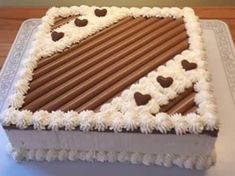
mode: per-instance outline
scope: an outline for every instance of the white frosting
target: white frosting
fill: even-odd
[[[154,116],[148,113],[144,112],[139,115],[140,117],[140,124],[139,122],[141,132],[147,134],[152,132],[153,130],[154,128],[155,130],[155,125]]]
[[[156,114],[155,120],[156,122],[156,129],[160,131],[162,133],[167,133],[167,131],[169,131],[174,127],[174,123],[173,125],[171,118],[170,120],[169,114],[168,116],[166,113],[160,113]]]
[[[35,160],[41,161],[45,160],[47,154],[46,150],[41,149],[37,149],[39,150],[36,150],[35,155]]]
[[[58,153],[57,155],[58,151],[54,150],[48,150],[47,154],[45,158],[47,161],[53,161],[57,159]]]
[[[164,163],[164,156],[166,155],[162,154],[158,154],[155,159],[155,162],[154,163],[158,165],[163,165]]]
[[[148,165],[152,164],[155,160],[155,155],[151,154],[144,154],[143,157],[143,164]]]
[[[144,154],[133,152],[118,152],[96,151],[88,151],[68,150],[64,150],[52,149],[48,150],[44,149],[16,149],[11,147],[9,151],[15,160],[20,161],[25,160],[36,160],[40,161],[44,160],[48,161],[61,160],[68,160],[72,161],[79,160],[91,161],[96,160],[102,162],[108,161],[109,162],[117,162],[115,161],[124,162],[129,161],[134,164],[138,163],[142,163],[146,165],[151,165],[153,164],[162,165],[166,167],[176,166],[185,168],[190,169],[200,169],[198,170],[206,169],[214,164],[216,159],[216,154],[213,150],[209,155],[195,155],[189,156],[169,154]]]
[[[62,161],[67,159],[68,157],[68,152],[65,150],[59,150],[58,153],[58,160]]]
[[[205,59],[205,55],[200,26],[198,20],[191,8],[151,8],[145,7],[141,8],[131,8],[105,7],[107,10],[107,15],[101,18],[94,15],[94,11],[97,7],[79,6],[81,7],[71,7],[51,8],[42,19],[42,23],[39,27],[32,49],[29,53],[29,55],[22,63],[22,68],[19,73],[19,78],[15,85],[15,90],[10,99],[10,104],[12,108],[4,114],[3,124],[8,125],[13,124],[20,128],[25,128],[30,125],[33,125],[35,129],[47,129],[57,130],[63,126],[66,130],[74,130],[77,126],[83,131],[95,130],[102,131],[109,129],[115,132],[120,132],[124,129],[131,132],[139,127],[142,133],[150,133],[154,130],[158,130],[162,133],[166,133],[174,128],[177,134],[181,135],[187,132],[198,134],[205,129],[210,130],[218,129],[219,123],[216,112],[215,100],[212,94],[212,89],[210,83],[210,77],[207,71],[207,65]],[[28,111],[23,111],[17,110],[23,105],[25,96],[29,88],[29,82],[32,78],[33,71],[37,66],[37,62],[41,57],[49,56],[59,51],[63,51],[67,47],[115,23],[121,19],[128,16],[139,17],[139,16],[152,17],[164,17],[183,18],[188,36],[189,48],[176,56],[163,65],[154,70],[122,92],[121,95],[102,106],[98,112],[88,111],[84,111],[79,113],[73,112],[69,112],[65,113],[60,111],[49,113],[42,111],[36,112],[32,114]],[[197,114],[193,113],[184,116],[177,114],[170,116],[164,113],[159,113],[160,106],[166,104],[187,88],[191,87],[195,83],[194,88],[197,92],[194,102],[198,105]],[[51,25],[53,25],[55,18],[59,16],[66,17],[81,14],[83,19],[88,19],[88,25],[82,28],[77,28],[72,21],[57,28],[57,32],[64,32],[64,37],[60,40],[54,43],[51,39]],[[144,106],[137,106],[133,97],[136,91],[151,95],[152,99]],[[167,88],[162,88],[155,78],[160,75],[173,77],[173,84]],[[182,67],[181,62],[184,59],[197,64],[197,68],[186,72]],[[155,118],[150,114],[156,114]]]
[[[184,163],[186,162],[187,158],[188,157],[176,157],[173,162],[173,164],[179,166],[177,167],[184,168],[185,167]],[[186,168],[188,168],[187,166]],[[191,168],[192,168],[192,167],[191,166]]]
[[[27,80],[25,79],[21,79],[23,80],[19,80],[16,84],[16,88],[17,90],[15,91],[21,94],[26,94],[29,88],[29,83],[27,78]]]
[[[92,154],[93,152],[92,151],[86,152],[81,151],[81,152],[78,153],[78,159],[82,160],[85,161],[83,160],[92,161]]]
[[[95,127],[93,127],[99,131],[103,131],[108,127],[107,122],[109,119],[109,114],[106,112],[103,113],[101,112],[98,113],[97,112],[94,118],[95,120]]]
[[[30,111],[26,110],[21,110],[23,111],[18,112],[16,116],[16,124],[15,124],[18,128],[22,129],[27,128],[30,124],[31,126],[32,120],[32,113]]]
[[[28,151],[30,152],[27,152],[25,157],[27,161],[28,160],[35,160],[36,149],[35,151],[35,149],[31,149],[31,150]]]
[[[74,111],[70,111],[66,113],[63,120],[63,123],[65,127],[65,130],[68,131],[74,130],[78,125],[79,123],[79,118],[78,113],[77,113]]]
[[[20,93],[21,92],[18,92],[14,93],[14,94],[10,96],[10,106],[14,108],[18,108],[22,107],[22,104],[23,106],[25,96]]]
[[[68,159],[72,161],[74,161],[78,159],[78,152],[75,150],[69,150],[68,153]]]
[[[165,167],[172,167],[173,166],[173,162],[176,157],[174,154],[165,154],[163,164]]]
[[[3,119],[1,123],[3,124],[1,125],[8,126],[12,124],[16,124],[16,118],[18,111],[14,108],[11,107],[11,108],[6,109],[4,113],[1,115],[4,116],[0,118]]]
[[[186,134],[186,133],[188,130],[188,125],[189,127],[188,123],[184,117],[180,114],[175,114],[171,116],[172,120],[175,125],[174,129],[175,129],[176,134],[181,135]]]
[[[81,111],[83,112],[79,113],[80,124],[78,125],[80,125],[80,129],[84,131],[87,131],[93,129],[94,124],[93,115],[94,117],[94,112],[90,111]]]
[[[116,162],[117,160],[117,153],[115,152],[107,152],[107,161],[110,162]],[[95,152],[93,152],[93,159],[95,156]]]
[[[137,119],[138,115],[137,112],[131,111],[126,112],[123,116],[124,126],[124,128],[128,131],[132,131],[138,127],[139,125],[139,123]]]
[[[143,156],[144,155],[138,152],[133,152],[130,158],[130,162],[134,164],[140,163],[142,160]]]
[[[117,160],[120,162],[124,162],[129,160],[130,156],[130,152],[118,152]]]
[[[102,151],[98,151],[100,152],[97,152],[97,161],[104,162],[106,158],[106,153]]]
[[[28,70],[24,69],[22,70],[21,70],[20,74],[19,72],[20,77],[25,79],[25,81],[31,81],[32,79],[32,72]]]
[[[50,113],[49,117],[49,121],[48,128],[56,131],[60,129],[59,128],[63,127],[64,126],[63,122],[64,118],[64,113],[61,111],[52,111],[54,112]]]
[[[42,111],[38,111],[33,114],[32,121],[34,128],[35,129],[46,129],[46,127],[49,123],[49,113],[46,111],[40,110]]]
[[[124,123],[122,114],[119,112],[115,112],[112,114],[111,115],[110,119],[112,119],[111,125],[109,129],[114,131],[115,132],[121,132],[124,126]]]

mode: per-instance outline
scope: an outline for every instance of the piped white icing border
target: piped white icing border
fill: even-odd
[[[8,126],[12,124],[21,129],[27,128],[28,126],[33,125],[35,129],[47,129],[57,130],[63,126],[67,130],[73,130],[79,126],[80,130],[86,131],[94,129],[100,131],[107,129],[114,130],[114,132],[120,132],[124,129],[130,131],[140,127],[141,133],[150,133],[155,130],[165,133],[175,128],[176,134],[181,135],[187,132],[198,134],[205,130],[211,130],[218,129],[219,123],[216,113],[216,109],[211,87],[209,74],[206,65],[204,47],[202,42],[201,31],[197,16],[195,16],[194,11],[190,8],[150,8],[146,7],[140,8],[129,8],[105,7],[108,11],[106,17],[102,17],[102,21],[94,15],[94,9],[99,7],[93,7],[81,6],[79,7],[73,7],[51,8],[42,19],[42,23],[39,27],[30,55],[23,62],[23,67],[20,73],[20,77],[15,86],[15,92],[11,97],[11,108],[7,109],[3,116],[3,125]],[[40,111],[33,113],[27,110],[17,110],[23,105],[25,96],[29,88],[29,83],[32,79],[33,71],[37,66],[38,60],[43,56],[49,56],[56,52],[61,51],[84,38],[116,22],[126,16],[167,17],[179,18],[183,17],[187,33],[189,37],[189,49],[177,55],[171,60],[166,63],[139,80],[138,82],[122,92],[121,96],[115,98],[109,103],[104,104],[99,111],[101,112],[85,111],[78,113],[72,111],[66,113],[59,111],[49,113],[45,111]],[[55,17],[60,16],[66,17],[66,16],[79,14],[80,13],[87,17],[91,22],[91,26],[88,25],[86,32],[81,32],[81,35],[76,35],[66,36],[51,45],[51,39],[50,34],[51,26],[54,22]],[[185,116],[178,114],[171,116],[165,113],[158,113],[160,105],[165,104],[187,88],[191,86],[195,82],[197,82],[194,87],[197,92],[195,101],[198,106],[198,114],[192,113]],[[133,95],[135,91],[150,94],[153,98],[147,105],[138,107],[135,105]],[[175,79],[173,85],[166,89],[162,89],[155,80],[157,75],[171,76]],[[198,68],[187,72],[181,67],[181,61],[185,59],[197,63]],[[62,31],[69,31],[70,34],[74,32],[74,28],[71,22],[60,27],[55,30]],[[155,117],[150,113],[157,113]]]
[[[87,151],[71,150],[49,149],[27,149],[21,148],[19,149],[13,148],[9,144],[9,152],[14,159],[18,161],[27,160],[33,160],[42,161],[44,160],[49,161],[53,161],[57,160],[61,161],[68,160],[73,161],[80,160],[87,161],[92,162],[90,161],[109,162],[124,162],[128,161],[132,163],[132,164],[136,164],[141,163],[148,166],[151,165],[158,165],[168,167],[176,166],[178,167],[190,169],[196,169],[201,170],[206,169],[213,165],[216,161],[216,154],[214,150],[208,155],[196,155],[184,156],[172,154],[146,154],[135,152],[120,152],[98,151]]]

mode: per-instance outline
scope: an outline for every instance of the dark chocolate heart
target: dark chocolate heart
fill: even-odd
[[[99,17],[103,17],[107,14],[107,10],[105,9],[95,9],[95,15]]]
[[[59,32],[53,31],[51,34],[52,39],[53,41],[57,41],[61,39],[62,37],[63,39],[64,33],[63,32]]]
[[[159,76],[158,75],[157,80],[162,87],[165,88],[169,87],[173,82],[173,79],[171,77],[167,77]]]
[[[189,70],[196,69],[197,68],[197,64],[196,63],[192,63],[186,60],[182,60],[181,63],[182,67],[187,71]]]
[[[135,92],[134,96],[136,104],[138,105],[136,106],[146,105],[149,101],[150,99],[151,101],[151,96],[148,94],[146,94],[144,95],[139,92]]]
[[[81,19],[83,20],[76,18],[74,22],[76,26],[81,27],[83,27],[87,25],[88,24],[88,20],[86,19]]]

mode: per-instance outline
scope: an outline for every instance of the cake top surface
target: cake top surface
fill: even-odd
[[[19,79],[16,84],[14,93],[11,97],[10,107],[4,115],[3,125],[7,126],[12,125],[23,129],[32,126],[36,129],[48,129],[57,130],[63,128],[67,130],[96,130],[100,131],[109,130],[117,132],[138,130],[144,133],[151,133],[155,131],[166,133],[173,130],[176,134],[197,133],[218,130],[218,122],[214,100],[212,93],[209,74],[207,70],[199,22],[192,9],[188,8],[132,8],[75,6],[73,7],[51,8],[43,18],[35,38],[31,53],[22,61],[23,67],[19,74]]]

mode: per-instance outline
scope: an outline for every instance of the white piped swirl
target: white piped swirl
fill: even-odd
[[[15,149],[11,147],[10,152],[14,158],[19,161],[24,160],[34,160],[41,161],[45,160],[48,161],[61,160],[59,161],[68,160],[72,161],[81,160],[89,161],[91,162],[95,160],[102,162],[108,161],[109,162],[124,162],[128,161],[134,164],[138,163],[142,163],[146,165],[151,165],[155,164],[158,165],[162,165],[166,167],[176,166],[189,169],[197,169],[199,170],[206,169],[214,164],[216,159],[216,153],[213,151],[207,155],[194,155],[190,156],[182,155],[177,155],[168,153],[164,154],[144,154],[136,152],[118,152],[96,151],[90,151],[68,150],[59,150],[53,149],[49,150],[43,149]]]

